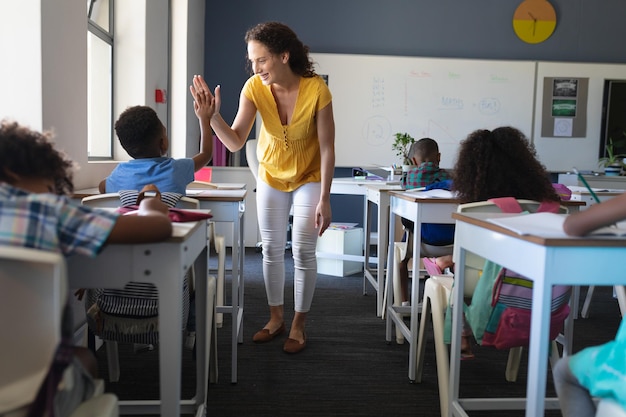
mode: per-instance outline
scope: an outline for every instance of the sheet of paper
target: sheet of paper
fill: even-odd
[[[566,215],[560,214],[542,212],[542,213],[523,214],[518,216],[492,218],[486,219],[490,222],[496,224],[521,235],[534,235],[544,237],[568,237],[563,230],[563,225]]]
[[[544,212],[540,213],[523,214],[518,216],[492,218],[486,219],[490,222],[501,226],[521,235],[533,235],[543,237],[551,237],[555,238],[568,237],[563,228],[563,223],[567,215],[563,214],[549,213]],[[623,222],[614,227],[603,227],[591,232],[588,236],[599,237],[607,237],[626,236],[626,228],[623,228]]]

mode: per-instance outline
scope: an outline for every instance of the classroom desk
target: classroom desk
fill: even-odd
[[[364,229],[367,222],[367,185],[390,185],[399,184],[399,181],[377,180],[356,179],[352,177],[339,177],[333,179],[331,185],[331,194],[340,195],[359,195],[363,197],[363,211],[364,213],[363,224]],[[318,252],[315,254],[319,257],[361,262],[365,261],[364,255],[345,255],[332,253]],[[366,235],[363,240],[363,249],[365,254],[366,243],[370,237]],[[371,257],[369,261],[376,263],[378,258]]]
[[[421,231],[421,223],[434,223],[453,224],[452,214],[457,210],[458,200],[454,198],[418,198],[416,192],[396,191],[391,191],[388,193],[390,201],[389,236],[393,236],[395,229],[396,215],[406,218],[414,222],[413,237],[413,255],[412,262],[414,274],[419,270]],[[411,303],[410,307],[393,306],[393,268],[389,267],[387,273],[386,297],[387,302],[386,321],[386,342],[392,342],[392,323],[401,332],[410,345],[409,350],[409,364],[408,377],[413,382],[416,378],[417,340],[419,328],[419,317],[421,297],[419,293],[419,278],[412,279],[411,292]],[[391,241],[388,251],[388,265],[393,265],[395,255]],[[404,321],[403,314],[410,311],[410,322],[408,328]]]
[[[240,189],[221,189],[189,188],[187,196],[199,200],[201,209],[207,209],[211,211],[213,222],[222,222],[231,223],[233,227],[232,267],[231,292],[231,306],[221,306],[216,309],[218,313],[232,314],[232,350],[231,383],[237,383],[237,354],[238,344],[243,342],[243,333],[244,282],[243,269],[245,252],[244,239],[244,228],[245,200],[247,193],[243,183]],[[74,191],[73,198],[78,200],[91,195],[100,194],[96,187]]]
[[[587,208],[592,205],[597,204],[597,203],[589,191],[585,187],[575,186],[568,186],[572,191],[571,200],[580,201],[584,201]],[[612,198],[626,191],[625,190],[617,189],[594,189],[595,194],[601,202]]]
[[[466,252],[471,252],[511,269],[533,280],[531,331],[528,357],[527,398],[505,398],[491,399],[479,398],[459,399],[461,315],[462,309],[453,309],[453,325],[451,354],[449,411],[451,416],[468,416],[465,410],[488,409],[526,409],[525,416],[530,417],[543,416],[545,408],[558,409],[558,400],[554,398],[545,398],[549,344],[548,339],[550,316],[551,290],[553,285],[626,285],[626,271],[618,269],[609,274],[598,272],[598,265],[610,264],[626,255],[626,239],[604,238],[544,238],[536,236],[521,236],[484,220],[495,217],[494,213],[467,214],[453,213],[456,223],[454,259],[457,264],[464,264]],[[455,275],[454,305],[463,305],[464,269],[459,267]],[[511,214],[496,214],[500,216],[511,216]]]
[[[455,224],[452,214],[456,213],[459,202],[456,198],[423,198],[413,191],[389,191],[390,209],[389,232],[391,237],[395,229],[396,215],[414,221],[413,255],[412,264],[413,271],[419,271],[421,232],[421,223]],[[388,268],[387,275],[386,296],[387,303],[386,330],[386,341],[391,343],[393,324],[398,329],[409,343],[409,365],[408,376],[411,381],[415,381],[416,375],[417,342],[419,323],[418,315],[421,311],[421,295],[419,291],[419,279],[412,279],[411,292],[411,307],[394,306],[393,297],[393,268]],[[571,211],[577,211],[586,204],[581,201],[569,201],[560,202]],[[388,251],[388,264],[393,266],[395,254],[391,241]],[[577,311],[578,287],[576,287],[573,295],[574,301],[571,308]],[[405,322],[403,316],[410,311],[410,322],[408,328]]]
[[[208,375],[207,304],[207,229],[205,221],[184,223],[175,223],[172,238],[162,242],[145,244],[108,244],[97,257],[72,256],[67,261],[69,288],[122,288],[130,281],[150,282],[158,288],[159,300],[159,352],[160,400],[119,401],[121,414],[159,414],[164,417],[178,416],[184,414],[205,415],[208,384]],[[196,369],[196,396],[190,400],[181,400],[182,336],[183,321],[182,312],[183,287],[182,283],[185,273],[191,265],[195,265],[196,277],[197,346]]]
[[[231,383],[237,383],[237,358],[238,344],[243,342],[244,283],[243,271],[245,254],[244,233],[245,198],[247,194],[247,189],[195,189],[189,188],[187,195],[200,201],[200,208],[205,209],[210,209],[213,216],[211,222],[227,222],[232,224],[233,228],[231,295],[231,305],[220,306],[215,309],[219,313],[232,314],[231,367]]]
[[[366,293],[366,286],[368,280],[376,291],[377,303],[377,316],[382,316],[384,299],[385,264],[384,260],[387,259],[387,254],[389,239],[394,239],[395,229],[389,230],[388,226],[389,218],[389,208],[390,202],[389,191],[397,191],[402,190],[400,184],[365,184],[366,195],[365,228],[365,236],[370,236],[371,230],[371,215],[374,204],[378,207],[377,214],[378,225],[377,242],[376,271],[370,268],[370,239],[365,239],[364,262],[364,284],[363,292]]]

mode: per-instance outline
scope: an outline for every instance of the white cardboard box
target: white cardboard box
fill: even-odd
[[[337,254],[363,255],[363,228],[351,228],[349,229],[327,229],[317,242],[317,252]],[[317,271],[321,274],[335,276],[347,276],[363,271],[363,262],[348,261],[337,259],[318,257],[317,262]]]

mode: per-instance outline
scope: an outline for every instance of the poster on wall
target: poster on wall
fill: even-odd
[[[545,77],[543,88],[542,125],[542,137],[552,137],[556,138],[563,137],[569,138],[582,137],[586,137],[588,89],[588,78],[549,77]]]

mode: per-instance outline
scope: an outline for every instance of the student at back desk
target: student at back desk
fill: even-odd
[[[403,186],[407,190],[426,186],[444,181],[449,179],[449,174],[444,170],[439,168],[440,154],[437,142],[430,138],[422,138],[411,145],[408,155],[414,165],[407,173]],[[454,225],[444,224],[421,224],[421,241],[428,245],[441,247],[453,243],[454,233]],[[408,274],[408,263],[412,255],[413,222],[402,217],[402,223],[407,233],[407,249],[404,257],[399,264],[399,276],[401,289],[402,305],[409,305]]]

